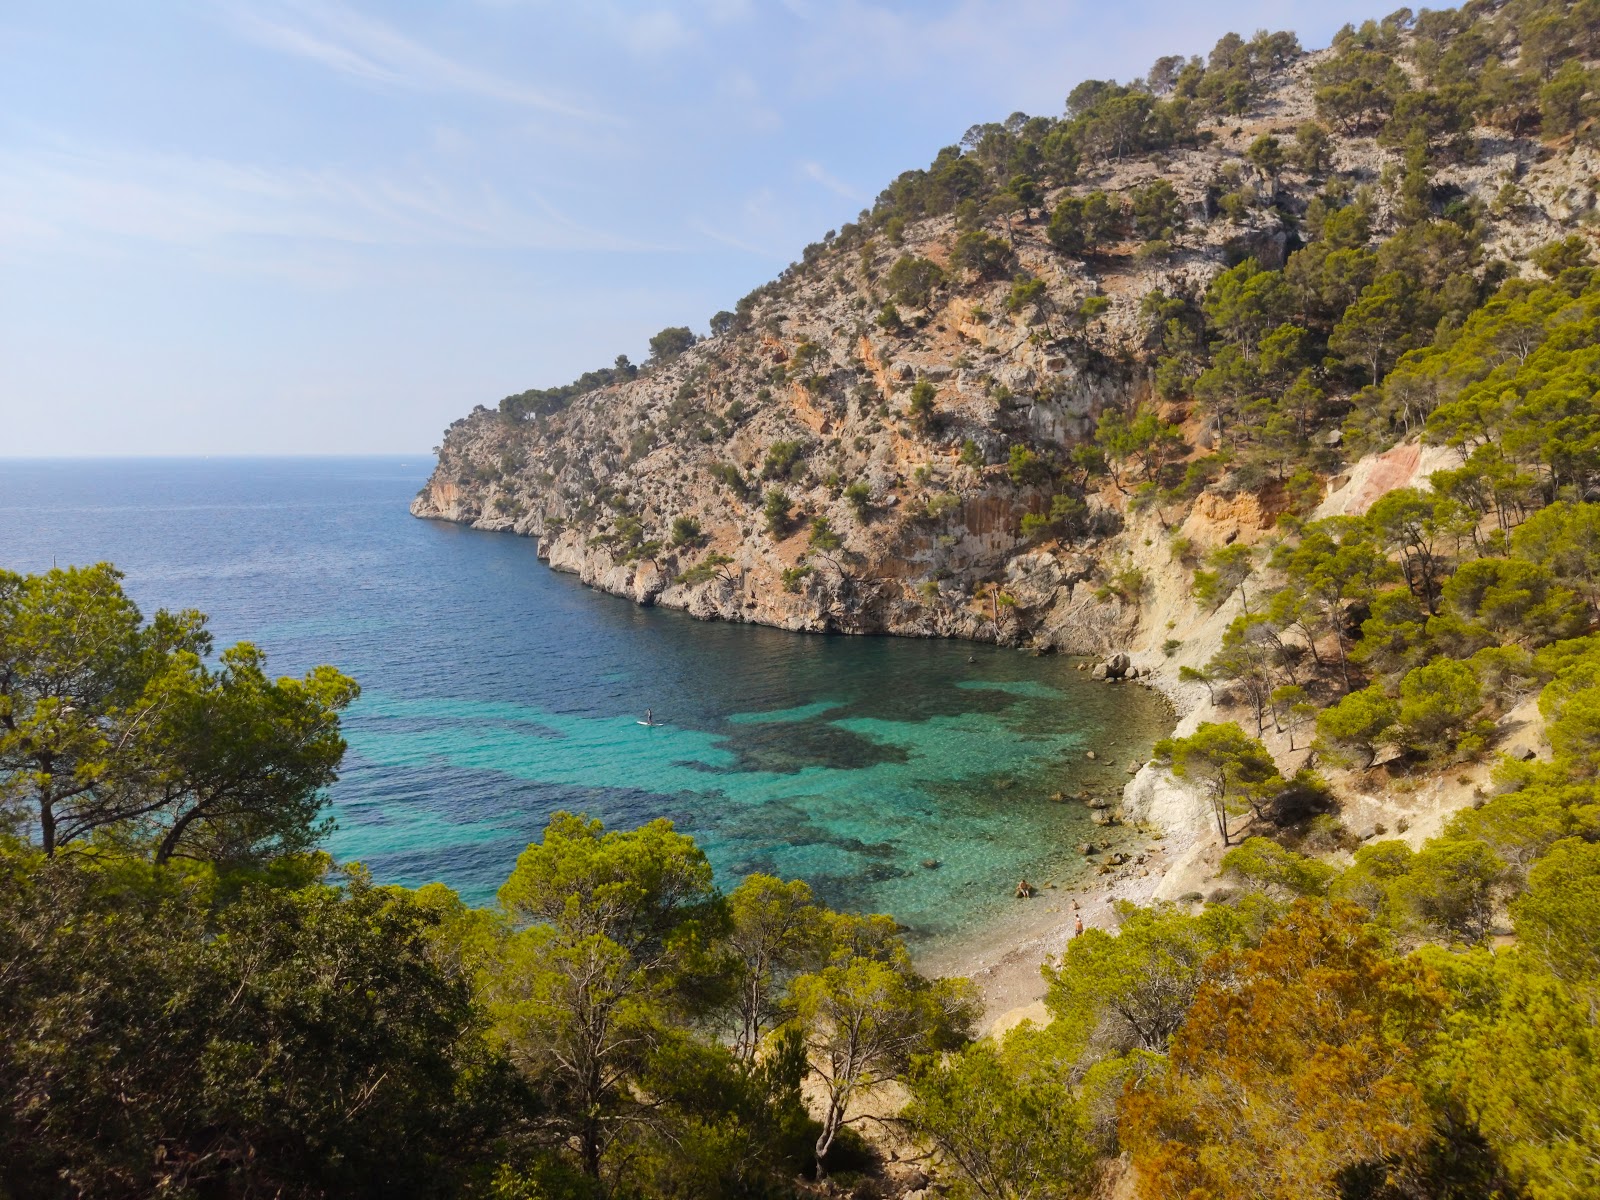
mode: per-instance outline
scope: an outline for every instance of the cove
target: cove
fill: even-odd
[[[1113,794],[1171,723],[1164,702],[1141,687],[1094,684],[1069,660],[965,643],[815,635],[697,621],[592,591],[539,563],[531,540],[411,519],[405,507],[432,465],[424,455],[408,459],[277,459],[0,462],[0,564],[17,571],[109,558],[127,571],[127,588],[144,607],[198,607],[210,614],[220,644],[247,637],[265,648],[280,673],[330,661],[362,681],[363,696],[345,718],[350,754],[332,797],[334,854],[365,862],[381,882],[447,882],[472,902],[489,902],[520,851],[558,808],[587,812],[621,828],[666,815],[701,842],[726,884],[753,870],[806,879],[833,906],[894,913],[920,941],[967,934],[1009,907],[1017,879],[1070,881],[1083,869],[1074,845],[1098,835],[1084,806],[1052,795]],[[662,725],[638,725],[648,708]]]

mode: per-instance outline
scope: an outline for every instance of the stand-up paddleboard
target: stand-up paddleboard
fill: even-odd
[[[660,727],[664,725],[664,723],[651,721],[639,720],[635,724],[648,727]]]

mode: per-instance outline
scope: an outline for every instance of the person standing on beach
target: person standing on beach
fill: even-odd
[[[1075,914],[1075,921],[1074,937],[1081,935],[1083,931],[1083,923],[1081,914]]]

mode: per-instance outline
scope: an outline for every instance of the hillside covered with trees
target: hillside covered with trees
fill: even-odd
[[[1290,33],[1224,37],[1205,58],[1161,58],[1142,81],[1088,81],[1070,90],[1064,114],[976,125],[925,169],[904,172],[857,221],[831,232],[782,275],[711,318],[707,338],[681,327],[661,331],[642,367],[622,359],[569,385],[513,395],[454,424],[414,512],[537,536],[549,562],[609,591],[705,616],[810,629],[959,636],[1093,653],[1154,639],[1145,576],[1161,561],[1141,547],[1191,519],[1240,502],[1257,507],[1252,532],[1279,533],[1279,517],[1309,517],[1363,455],[1415,438],[1475,451],[1471,433],[1430,419],[1452,384],[1396,367],[1460,327],[1508,281],[1550,278],[1588,261],[1594,173],[1587,74],[1594,35],[1582,5],[1507,4],[1393,16],[1342,31],[1331,48],[1307,54]]]

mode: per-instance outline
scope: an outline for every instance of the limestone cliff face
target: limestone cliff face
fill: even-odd
[[[1015,261],[991,279],[949,264],[958,232],[950,216],[910,223],[897,245],[880,236],[865,249],[824,244],[762,292],[733,325],[680,354],[529,420],[480,407],[448,428],[433,476],[412,505],[414,515],[537,537],[542,558],[599,589],[711,619],[755,622],[797,630],[964,637],[1088,653],[1159,646],[1175,625],[1198,624],[1163,541],[1174,528],[1201,544],[1268,536],[1282,505],[1281,494],[1206,495],[1190,510],[1130,513],[1128,493],[1102,476],[1083,477],[1070,535],[1024,539],[1021,519],[1048,509],[1051,491],[1007,466],[1013,447],[1027,447],[1067,470],[1104,409],[1152,399],[1143,301],[1152,291],[1196,297],[1216,274],[1248,254],[1277,267],[1297,242],[1292,220],[1333,177],[1375,188],[1375,234],[1394,226],[1383,172],[1401,157],[1368,138],[1336,138],[1332,169],[1313,179],[1289,167],[1271,180],[1250,169],[1243,152],[1263,132],[1286,136],[1313,112],[1308,73],[1321,56],[1313,53],[1285,69],[1246,118],[1227,118],[1203,146],[1083,169],[1073,187],[1049,193],[1032,213],[993,219],[985,228],[1011,245]],[[1551,239],[1586,202],[1600,161],[1585,147],[1551,156],[1536,143],[1481,131],[1476,153],[1437,172],[1435,184],[1483,206],[1487,256],[1517,254]],[[1186,206],[1184,231],[1153,249],[1127,241],[1080,260],[1051,248],[1042,216],[1068,191],[1122,193],[1163,178]],[[878,322],[889,266],[906,253],[944,265],[948,279],[923,309],[900,302],[898,329]],[[1214,205],[1219,177],[1256,189],[1262,204],[1225,217]],[[1041,280],[1043,295],[1019,306],[1012,296],[1013,274]],[[776,488],[786,493],[788,517],[769,529],[766,502]],[[1513,213],[1493,203],[1514,178],[1522,199]],[[1184,433],[1202,454],[1207,435],[1189,423]],[[1103,297],[1104,311],[1085,317],[1086,298]],[[922,411],[910,404],[921,383]]]
[[[525,424],[511,424],[481,408],[449,430],[433,477],[411,506],[415,515],[538,537],[540,557],[593,587],[704,617],[802,630],[1041,642],[1091,653],[1122,641],[1136,609],[1102,590],[1100,541],[1079,547],[1028,545],[1018,535],[1022,517],[1049,504],[1045,491],[1015,484],[1005,467],[963,464],[960,449],[968,438],[1000,460],[1012,444],[1083,433],[1106,402],[1136,386],[1126,371],[1089,369],[1026,344],[992,353],[963,348],[947,314],[910,338],[855,334],[847,303],[821,298],[810,312],[802,298],[784,324],[789,337],[731,336],[709,340],[629,383],[587,395],[562,412]],[[770,382],[771,371],[807,338],[829,358],[824,386]],[[936,380],[942,431],[921,433],[902,415],[905,387],[917,378]],[[786,529],[768,531],[763,497],[777,487],[788,493],[793,509]],[[991,372],[1027,395],[1049,387],[1054,395],[1010,404],[995,401]],[[801,443],[793,469],[763,471],[773,444]],[[707,440],[707,411],[720,415],[737,400],[745,412]],[[1108,532],[1120,523],[1112,500],[1094,500],[1096,522]],[[824,517],[840,544],[813,543],[816,517]],[[863,404],[858,381],[882,376],[888,385]],[[673,545],[674,521],[695,521],[699,531]],[[857,482],[868,492],[853,502],[844,490]]]

